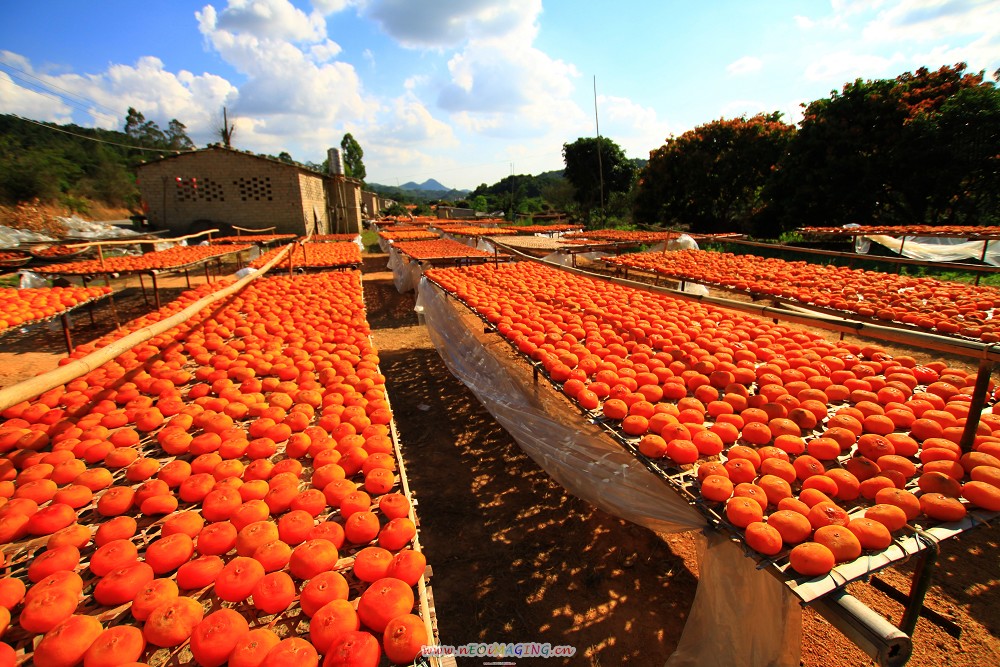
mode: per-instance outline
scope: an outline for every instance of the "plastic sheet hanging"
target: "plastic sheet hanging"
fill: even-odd
[[[698,537],[699,581],[692,607],[677,647],[666,663],[666,667],[731,667],[735,665],[753,666],[792,667],[800,665],[801,627],[801,610],[797,598],[780,582],[768,574],[757,571],[755,561],[745,556],[738,545],[718,532],[708,531]]]
[[[46,287],[49,285],[49,279],[37,273],[26,270],[21,270],[19,273],[19,288],[22,289]]]
[[[989,241],[980,240],[972,241],[955,238],[909,236],[895,237],[884,235],[867,235],[862,238],[879,244],[904,257],[923,261],[942,262],[952,262],[970,260],[980,260],[992,266],[1000,266],[1000,241],[995,240]],[[868,250],[856,250],[861,253]]]
[[[543,258],[544,261],[567,267],[575,265],[574,254],[555,252],[550,254]],[[610,253],[602,252],[590,252],[576,255],[577,260],[582,259],[590,261],[595,261],[612,255]]]
[[[672,239],[667,242],[666,249],[670,251],[683,250],[695,250],[699,249],[697,241],[689,235],[685,234],[681,234],[679,237]]]
[[[392,272],[394,285],[399,293],[403,293],[416,290],[418,284],[422,276],[422,271],[419,262],[404,258],[400,252],[394,248],[390,248],[388,267]]]
[[[442,290],[423,278],[416,303],[433,342],[449,371],[465,384],[534,461],[568,491],[611,514],[656,531],[666,533],[705,529],[707,520],[661,480],[595,426],[561,409],[546,410],[543,397],[527,378],[519,378],[502,356],[493,353],[463,322],[455,304]],[[755,561],[744,556],[732,542],[712,530],[707,547],[699,551],[700,571],[698,591],[676,652],[667,660],[666,667],[687,667],[695,665],[738,667],[794,667],[799,664],[801,615],[794,595],[779,581],[768,574],[755,571]]]

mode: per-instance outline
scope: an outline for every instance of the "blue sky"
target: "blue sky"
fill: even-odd
[[[799,122],[801,103],[827,96],[853,79],[891,78],[922,66],[933,69],[963,61],[990,76],[1000,67],[1000,3],[993,0],[793,0],[687,2],[666,0],[202,0],[4,0],[0,5],[0,111],[39,120],[121,130],[130,105],[164,128],[172,117],[182,121],[198,147],[217,141],[223,106],[235,121],[234,147],[273,155],[285,150],[299,161],[319,162],[350,131],[364,148],[368,180],[391,185],[433,177],[450,187],[473,188],[514,173],[537,173],[562,167],[561,145],[595,133],[594,79],[601,133],[623,147],[629,157],[645,157],[668,138],[715,119],[780,110],[790,122]]]

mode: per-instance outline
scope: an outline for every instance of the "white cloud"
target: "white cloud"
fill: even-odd
[[[322,13],[318,11],[307,14],[295,7],[287,0],[229,0],[227,7],[218,13],[212,5],[207,5],[201,12],[206,15],[213,14],[212,22],[221,30],[249,34],[266,39],[300,41],[320,41],[326,36],[326,25]]]
[[[794,18],[795,23],[800,29],[804,30],[808,30],[813,28],[816,24],[816,22],[808,17],[800,15],[796,15]]]
[[[40,93],[23,86],[20,81],[16,81],[9,76],[7,72],[0,71],[0,113],[18,115],[33,119],[61,124],[66,124],[72,121],[72,107],[60,100],[49,95]],[[6,58],[10,52],[0,52]]]
[[[189,135],[197,141],[207,142],[216,125],[213,116],[237,90],[221,77],[208,74],[196,75],[187,71],[172,73],[164,70],[162,61],[154,57],[141,58],[134,66],[119,64],[113,65],[104,73],[90,75],[69,74],[51,75],[35,71],[25,58],[3,51],[3,60],[17,64],[18,68],[39,80],[54,93],[42,96],[15,82],[3,83],[4,94],[0,98],[5,110],[43,120],[64,123],[72,122],[71,114],[74,108],[87,110],[92,116],[94,127],[122,130],[127,107],[134,107],[163,128],[173,118],[179,119],[186,125]],[[56,95],[65,97],[60,100],[53,99]],[[74,101],[67,104],[66,98]]]
[[[760,113],[770,112],[771,110],[765,111],[765,103],[757,100],[738,100],[729,100],[720,110],[719,118],[733,119],[744,116],[751,117]]]
[[[334,59],[338,55],[343,51],[340,45],[330,40],[325,40],[320,44],[314,45],[309,48],[309,51],[314,60],[319,63],[324,63]]]
[[[930,64],[945,64],[952,65],[964,61],[968,66],[968,71],[977,72],[985,69],[986,79],[992,79],[992,74],[1000,65],[1000,42],[995,35],[978,39],[961,46],[938,46],[926,52],[914,54],[913,59],[917,66],[926,66]]]
[[[471,131],[492,136],[514,138],[543,135],[552,129],[569,126],[585,121],[586,116],[573,100],[574,86],[572,80],[580,75],[572,64],[550,58],[547,54],[528,45],[488,40],[475,40],[448,61],[448,69],[452,80],[439,89],[437,101],[439,106],[453,115],[457,123]]]
[[[884,42],[921,41],[951,39],[961,35],[979,34],[986,32],[996,35],[1000,29],[1000,5],[990,0],[902,0],[878,14],[874,19],[865,26],[863,34],[867,39]]]
[[[328,15],[342,11],[347,8],[364,1],[362,0],[311,0],[312,6],[318,11],[324,15]]]
[[[853,53],[844,51],[828,53],[816,61],[809,64],[805,69],[804,76],[809,80],[821,82],[843,82],[852,81],[858,78],[867,79],[893,75],[892,67],[906,59],[898,54],[888,57]]]
[[[755,73],[761,70],[763,62],[759,58],[751,56],[744,56],[727,66],[726,71],[730,76],[738,76]]]
[[[428,3],[409,0],[370,0],[363,10],[366,16],[377,21],[385,32],[405,46],[413,48],[455,48],[469,40],[486,38],[493,39],[515,39],[523,43],[529,43],[537,33],[536,18],[542,9],[541,0],[438,0]]]
[[[291,144],[302,137],[304,127],[317,128],[365,125],[372,123],[379,104],[364,93],[357,73],[350,64],[338,61],[327,62],[339,52],[339,46],[322,36],[306,31],[281,30],[262,36],[253,31],[246,32],[229,30],[218,20],[212,6],[197,14],[199,28],[209,43],[221,57],[248,77],[240,88],[236,110],[243,115],[257,117],[260,121],[259,129],[278,134],[279,141]],[[302,45],[272,35],[303,35]],[[319,154],[310,137],[309,148]],[[275,0],[267,3],[272,8],[280,4]],[[257,27],[251,22],[246,23],[253,28]]]
[[[434,118],[423,104],[411,94],[392,101],[388,106],[388,117],[377,126],[371,133],[376,140],[386,144],[399,145],[432,145],[436,148],[455,147],[458,143],[450,126]]]
[[[677,130],[659,118],[655,109],[641,105],[627,98],[598,95],[598,105],[601,134],[611,139],[624,149],[629,158],[647,158],[650,151],[664,144],[666,139]]]
[[[427,85],[430,80],[427,75],[415,75],[404,79],[403,86],[404,90],[411,91],[416,89],[417,87]]]

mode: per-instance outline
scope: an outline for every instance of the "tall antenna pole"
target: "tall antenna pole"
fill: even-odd
[[[514,221],[516,218],[516,213],[514,205],[514,164],[512,161],[510,164],[511,187],[510,196],[510,221]]]
[[[596,75],[594,75],[593,80],[594,97],[595,119],[595,125],[597,137],[597,152],[599,172],[601,217],[604,221],[604,186],[603,171],[601,151],[601,138],[599,126],[597,99],[596,84]]]

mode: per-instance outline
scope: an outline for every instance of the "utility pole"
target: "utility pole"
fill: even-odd
[[[605,220],[604,185],[601,149],[601,137],[599,129],[598,108],[597,103],[596,80],[596,75],[594,75],[593,80],[594,97],[595,119],[595,125],[597,137],[597,152],[599,172],[600,196],[601,217],[602,222]]]
[[[510,164],[511,187],[510,198],[510,208],[509,221],[514,222],[516,215],[514,197],[514,192],[515,188],[514,181],[514,164],[512,161]]]

